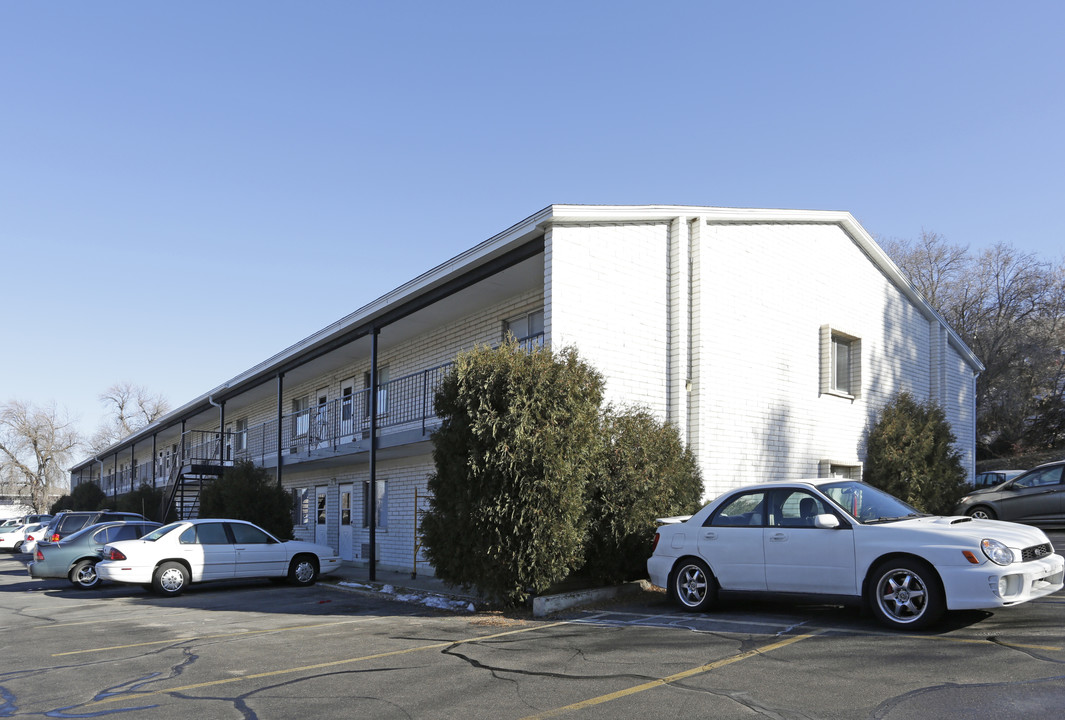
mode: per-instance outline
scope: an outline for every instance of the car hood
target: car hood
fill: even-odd
[[[951,538],[967,538],[977,542],[986,538],[997,540],[1013,548],[1024,548],[1048,542],[1048,538],[1042,530],[1017,523],[994,520],[975,519],[964,516],[930,516],[901,521],[893,524],[899,526],[904,526],[917,530],[923,530]]]

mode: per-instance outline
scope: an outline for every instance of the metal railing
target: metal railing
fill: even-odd
[[[158,460],[111,472],[101,478],[105,492],[120,494],[134,490],[142,481],[155,486],[160,480],[168,490],[176,469],[191,465],[230,465],[239,460],[248,460],[261,466],[278,455],[278,423],[281,423],[281,453],[287,455],[307,454],[320,450],[335,450],[344,445],[368,438],[370,427],[370,390],[366,388],[322,404],[283,415],[238,431],[221,431],[189,430],[184,433],[177,453],[172,456],[168,453],[163,461]],[[435,394],[453,361],[382,383],[378,387],[377,429],[382,434],[419,429],[424,435],[440,421],[435,406]],[[545,336],[541,333],[517,341],[520,347],[528,351],[543,348]]]

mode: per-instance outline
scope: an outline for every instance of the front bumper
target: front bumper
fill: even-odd
[[[1049,595],[1062,589],[1065,584],[1065,559],[1057,553],[1037,560],[1003,566],[988,562],[978,566],[938,568],[944,587],[948,609],[954,610],[971,609],[985,609],[1015,605]]]

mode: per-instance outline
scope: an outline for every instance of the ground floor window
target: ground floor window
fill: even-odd
[[[387,528],[388,524],[387,520],[388,516],[387,509],[388,505],[387,490],[387,482],[382,480],[376,481],[377,491],[377,502],[375,519],[377,528]],[[371,518],[370,513],[371,503],[370,482],[363,482],[363,527],[369,527]]]
[[[309,523],[310,519],[310,496],[307,488],[294,488],[292,491],[292,520],[294,525],[305,525]]]

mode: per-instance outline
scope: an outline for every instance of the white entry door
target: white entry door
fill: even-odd
[[[316,507],[315,530],[315,542],[324,545],[328,545],[327,486],[318,486],[316,489]]]
[[[339,511],[340,518],[339,537],[339,554],[342,560],[353,560],[352,510],[352,502],[353,484],[340,484],[339,491],[340,506]]]

